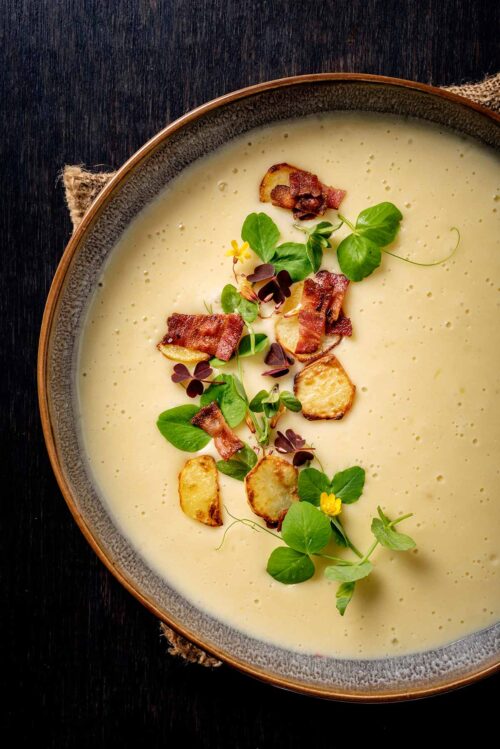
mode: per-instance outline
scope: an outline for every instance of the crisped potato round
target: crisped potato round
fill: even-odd
[[[270,167],[263,178],[259,190],[260,202],[272,202],[271,195],[272,190],[279,185],[289,186],[289,181],[290,173],[298,171],[298,168],[286,163],[280,163]]]
[[[217,469],[215,460],[210,455],[201,455],[187,461],[179,474],[179,493],[181,509],[191,518],[210,526],[219,526],[223,524],[220,508],[220,495]]]
[[[246,475],[245,482],[248,501],[254,513],[265,519],[268,526],[277,526],[284,513],[294,501],[298,501],[297,487],[298,471],[291,463],[280,457],[270,455],[261,459],[253,469]]]
[[[300,401],[302,405],[302,413],[304,417],[311,420],[326,419],[340,419],[348,412],[352,405],[355,392],[355,386],[336,357],[332,354],[327,354],[308,365],[295,376],[294,391],[295,395]]]
[[[189,363],[197,363],[201,361],[210,359],[210,355],[206,353],[185,347],[172,344],[159,344],[158,347],[159,351],[167,358],[176,362]]]

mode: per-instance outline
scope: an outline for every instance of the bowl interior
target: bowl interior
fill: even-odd
[[[500,650],[500,623],[434,651],[374,660],[333,659],[291,652],[244,635],[196,608],[152,571],[116,528],[101,501],[90,472],[80,440],[76,402],[75,366],[79,334],[88,304],[103,265],[121,234],[142,208],[159,194],[168,182],[192,162],[247,130],[278,120],[335,110],[364,110],[424,118],[469,135],[500,149],[500,128],[494,120],[469,107],[429,92],[383,81],[327,80],[307,81],[252,92],[205,111],[174,129],[149,147],[115,182],[113,189],[99,200],[86,226],[70,244],[66,256],[67,266],[57,282],[48,320],[48,343],[44,351],[45,388],[41,387],[50,422],[44,425],[56,474],[72,512],[99,555],[128,588],[160,616],[198,644],[248,672],[287,687],[326,696],[365,699],[384,699],[423,694],[457,685],[496,667]]]

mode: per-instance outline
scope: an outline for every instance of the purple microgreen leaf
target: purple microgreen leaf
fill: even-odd
[[[293,461],[293,466],[299,467],[312,460],[313,460],[314,456],[312,452],[300,450],[294,454]]]
[[[289,369],[287,368],[276,368],[264,372],[263,371],[262,376],[270,376],[274,378],[278,378],[279,377],[284,376],[289,373]]]
[[[208,362],[206,361],[199,361],[196,366],[193,373],[193,377],[198,380],[204,380],[208,379],[211,375],[213,371]]]
[[[178,363],[173,368],[173,373],[171,377],[172,381],[176,383],[180,383],[191,377],[190,372],[184,364]]]
[[[289,439],[280,431],[278,431],[275,440],[274,444],[277,451],[284,454],[289,453],[294,451],[294,448]]]
[[[302,448],[305,444],[305,440],[291,429],[287,429],[285,433],[287,438],[291,443],[296,450]]]
[[[256,266],[252,274],[247,276],[247,280],[254,283],[266,280],[273,278],[275,274],[275,270],[272,264],[267,263]]]
[[[267,302],[274,298],[275,293],[279,292],[279,288],[276,282],[273,280],[263,286],[258,292],[258,296],[261,301]]]
[[[289,273],[287,270],[282,270],[276,275],[276,280],[282,293],[285,297],[289,297],[291,295],[290,288],[293,282]]]
[[[192,379],[186,389],[186,393],[190,398],[194,398],[200,395],[204,392],[204,386],[201,381],[196,379]]]

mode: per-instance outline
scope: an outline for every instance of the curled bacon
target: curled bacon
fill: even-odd
[[[349,281],[343,274],[337,274],[326,271],[320,271],[314,278],[306,279],[304,283],[300,311],[298,316],[299,322],[299,337],[295,352],[299,354],[315,353],[320,346],[323,335],[352,335],[351,321],[342,314],[342,305]]]
[[[167,320],[168,329],[166,334],[159,345],[171,344],[201,351],[227,362],[233,354],[239,342],[244,324],[241,316],[235,313],[230,314],[194,315],[174,313]]]
[[[201,428],[214,439],[215,448],[216,448],[223,460],[228,460],[238,451],[244,447],[244,444],[237,436],[227,423],[217,403],[215,401],[201,409],[191,420],[192,424]]]
[[[278,164],[270,167],[262,182],[261,191],[261,199],[270,200],[273,204],[293,211],[295,217],[301,220],[307,220],[323,215],[327,208],[338,209],[346,193],[340,189],[323,184],[316,175],[308,171],[299,169],[289,164]],[[265,188],[268,176],[271,183],[275,183],[269,193]],[[279,179],[283,179],[283,184],[275,182]]]

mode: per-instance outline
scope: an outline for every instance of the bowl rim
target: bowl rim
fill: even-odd
[[[181,622],[171,618],[162,611],[130,581],[125,571],[120,568],[91,530],[79,510],[70,486],[66,481],[59,458],[49,410],[48,355],[53,322],[66,275],[83,239],[113,195],[130,173],[162,143],[178,130],[209,112],[229,103],[269,90],[306,84],[328,82],[354,82],[395,86],[430,94],[475,111],[500,125],[500,115],[468,99],[446,90],[410,80],[373,74],[325,72],[285,77],[248,86],[215,98],[189,111],[163,128],[134,153],[117,171],[94,200],[70,238],[57,267],[48,294],[42,320],[39,341],[37,365],[38,400],[44,439],[52,468],[60,490],[76,523],[94,552],[121,585],[161,621],[203,650],[240,671],[268,684],[301,694],[335,700],[357,702],[394,702],[431,696],[465,686],[500,671],[500,660],[485,667],[480,667],[463,676],[450,678],[444,677],[442,682],[431,686],[418,686],[404,690],[351,692],[304,684],[271,673],[242,661],[221,649],[206,643],[194,632],[188,631]]]

